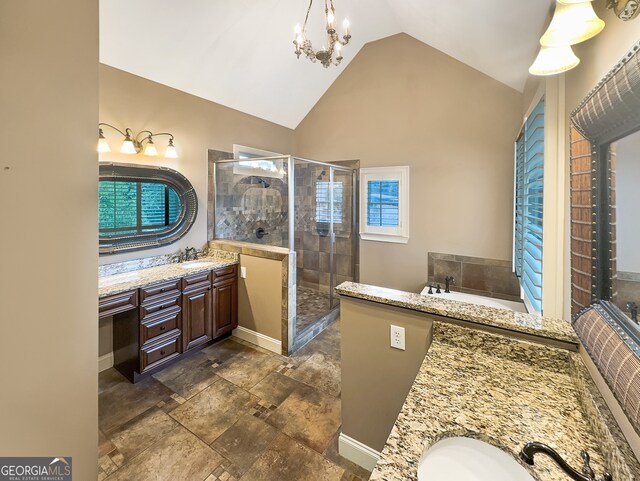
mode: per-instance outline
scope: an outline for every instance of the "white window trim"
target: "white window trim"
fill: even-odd
[[[360,207],[360,238],[364,240],[397,243],[408,243],[409,237],[409,166],[397,166],[394,167],[360,168],[360,175],[361,196]],[[395,228],[389,227],[367,226],[367,212],[368,180],[399,180],[399,226]]]

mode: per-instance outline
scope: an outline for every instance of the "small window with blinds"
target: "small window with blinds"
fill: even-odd
[[[544,103],[542,99],[526,120],[523,131],[516,142],[515,179],[514,248],[514,263],[515,271],[520,280],[525,302],[530,310],[542,314],[542,287],[543,215],[544,175]]]
[[[101,180],[99,184],[99,236],[130,235],[152,232],[165,229],[177,221],[181,211],[180,199],[178,193],[172,188],[165,184],[153,182],[109,181]]]
[[[342,224],[343,200],[343,182],[333,182],[333,220],[331,216],[331,183],[328,181],[317,181],[316,186],[316,223],[328,223],[332,221],[336,224]]]
[[[361,205],[361,230],[360,234],[362,239],[389,242],[404,243],[408,242],[409,234],[409,167],[397,167],[371,168],[361,169],[361,188],[362,192]]]

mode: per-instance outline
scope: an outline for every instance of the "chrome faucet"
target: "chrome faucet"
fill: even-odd
[[[185,253],[184,255],[185,261],[197,260],[198,252],[196,248],[192,247],[186,247],[185,249]]]
[[[445,293],[450,293],[450,284],[454,284],[455,283],[455,279],[451,276],[446,276],[445,279]]]
[[[529,465],[534,466],[534,455],[537,453],[542,453],[548,456],[570,477],[576,481],[613,481],[613,478],[609,472],[605,471],[601,480],[596,480],[594,472],[590,465],[590,457],[586,450],[581,450],[581,456],[583,461],[582,472],[580,472],[571,467],[554,449],[540,442],[528,442],[522,449],[519,455],[520,459]]]

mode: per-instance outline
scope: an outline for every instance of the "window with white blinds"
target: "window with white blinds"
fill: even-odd
[[[544,102],[542,99],[526,120],[524,129],[516,143],[515,192],[514,265],[516,273],[520,279],[521,285],[528,305],[538,313],[542,313],[542,258],[544,171]]]
[[[331,222],[331,210],[330,187],[330,181],[316,181],[316,223],[327,223]],[[333,181],[333,222],[337,224],[342,224],[343,200],[343,182],[337,181]]]
[[[99,185],[99,231],[101,236],[123,235],[157,231],[175,223],[181,211],[181,203],[177,192],[166,184],[153,182],[107,181],[100,180]]]

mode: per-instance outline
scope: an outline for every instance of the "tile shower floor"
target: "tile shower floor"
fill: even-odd
[[[263,350],[243,341],[231,338],[208,348],[135,385],[129,383],[114,369],[102,372],[99,378],[99,479],[137,481],[157,480],[206,481],[305,481],[355,481],[368,479],[369,473],[338,455],[337,442],[341,422],[340,403],[340,328],[338,320],[293,356],[288,358]]]
[[[329,293],[323,293],[318,290],[301,286],[297,286],[296,293],[296,329],[298,333],[310,325],[322,315],[328,313],[330,309],[330,298]]]

